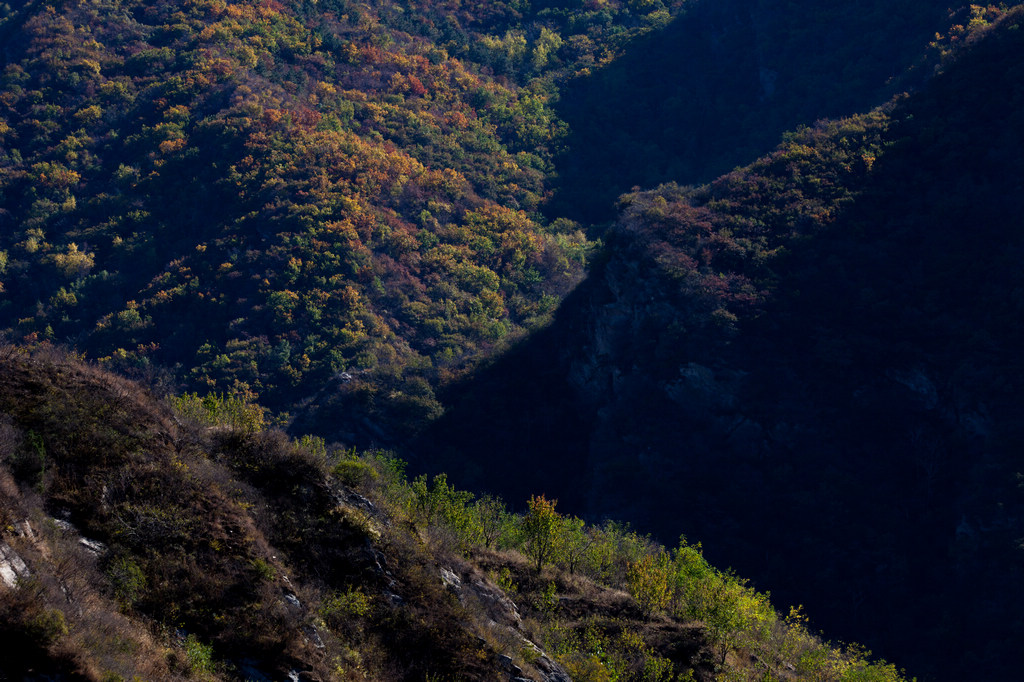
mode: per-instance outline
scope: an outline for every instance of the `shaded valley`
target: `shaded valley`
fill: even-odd
[[[671,186],[624,196],[620,216],[606,236],[606,257],[563,306],[553,326],[456,392],[452,408],[417,444],[426,462],[438,457],[450,471],[466,452],[486,452],[488,466],[467,471],[467,484],[512,492],[528,481],[593,518],[622,517],[664,539],[680,534],[706,542],[708,555],[754,579],[784,603],[803,603],[827,631],[860,640],[926,679],[1014,679],[1012,664],[1000,652],[1012,650],[1020,604],[1024,498],[1019,487],[1021,298],[1019,213],[1023,188],[1019,10],[980,32],[926,88],[882,111],[803,129],[763,158],[696,190]]]
[[[769,0],[318,0],[70,0],[0,4],[0,634],[24,645],[23,656],[0,660],[0,678],[121,679],[629,680],[652,682],[734,679],[896,682],[902,674],[854,646],[832,648],[807,627],[862,643],[924,681],[1013,680],[1024,605],[1023,379],[1024,247],[1024,7],[947,6],[935,0],[849,3]]]

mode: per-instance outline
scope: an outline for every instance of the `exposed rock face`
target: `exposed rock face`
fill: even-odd
[[[804,603],[829,626],[878,650],[883,640],[902,641],[908,631],[883,604],[906,601],[924,583],[943,590],[950,572],[967,575],[985,547],[1007,542],[1020,515],[1009,502],[1000,507],[986,504],[978,493],[985,479],[1009,501],[1009,481],[997,479],[991,448],[1000,447],[999,416],[983,397],[988,389],[964,379],[976,371],[967,363],[958,371],[923,353],[884,353],[886,327],[862,331],[840,304],[821,295],[821,310],[770,310],[731,323],[698,295],[694,296],[651,264],[649,237],[626,222],[609,238],[608,258],[569,302],[543,342],[497,371],[486,396],[476,395],[478,419],[497,415],[519,428],[478,447],[493,459],[515,463],[479,486],[518,499],[539,490],[559,499],[572,513],[627,520],[669,543],[681,533],[706,543],[710,559],[749,575],[784,603]],[[501,488],[524,478],[530,472],[529,490]],[[965,583],[960,596],[966,605],[974,588]],[[844,594],[833,589],[837,582],[849,586]],[[528,367],[532,384],[520,380]],[[571,431],[580,414],[583,428]],[[869,338],[848,339],[853,331]]]
[[[489,620],[487,625],[492,628],[498,628],[511,635],[520,643],[517,649],[532,649],[538,657],[533,664],[539,679],[527,676],[521,667],[514,664],[511,656],[504,654],[497,656],[497,665],[511,681],[546,682],[573,682],[568,674],[543,651],[527,638],[522,631],[522,620],[517,606],[507,595],[476,569],[469,569],[461,576],[451,568],[440,567],[440,576],[443,583],[456,594],[461,603],[466,605],[471,603],[483,610]]]
[[[18,580],[30,577],[31,573],[25,563],[17,553],[6,542],[0,542],[0,581],[9,588],[13,589],[17,587]]]
[[[491,623],[517,630],[521,627],[522,622],[518,607],[505,593],[476,570],[472,570],[462,578],[451,569],[442,567],[440,571],[442,580],[457,596],[461,602],[473,601],[482,606]]]

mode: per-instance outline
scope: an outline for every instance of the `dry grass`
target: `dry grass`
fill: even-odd
[[[37,576],[31,591],[7,596],[6,613],[24,612],[20,620],[10,620],[12,636],[34,637],[23,667],[38,666],[41,659],[62,662],[58,673],[93,680],[230,678],[243,660],[274,680],[301,669],[321,679],[421,680],[426,679],[491,679],[505,675],[499,656],[506,655],[526,674],[539,678],[540,653],[530,643],[561,648],[551,653],[589,666],[590,654],[580,648],[588,636],[600,636],[615,644],[625,633],[636,632],[644,652],[673,659],[681,670],[699,665],[706,646],[696,628],[668,620],[646,620],[629,594],[549,566],[538,573],[524,556],[513,550],[475,550],[468,559],[454,535],[412,527],[384,479],[392,475],[380,461],[371,465],[378,474],[362,479],[364,499],[331,479],[326,449],[293,442],[282,433],[208,428],[182,421],[144,389],[65,354],[49,351],[0,354],[0,452],[0,518],[8,527],[27,517],[40,531],[38,539],[11,538]],[[80,533],[109,547],[100,558],[80,547]],[[458,573],[463,585],[456,592],[441,583],[441,566]],[[66,513],[78,530],[65,531],[45,520],[53,513]]]

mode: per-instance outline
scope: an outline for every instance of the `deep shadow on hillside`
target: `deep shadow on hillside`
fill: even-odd
[[[559,186],[548,208],[550,215],[568,215],[588,223],[611,220],[615,198],[635,186],[648,187],[670,181],[688,184],[706,182],[771,150],[783,132],[819,119],[869,110],[920,79],[906,74],[935,32],[945,28],[948,3],[934,0],[870,0],[858,3],[767,0],[729,0],[698,3],[664,30],[638,40],[624,56],[587,78],[578,79],[563,91],[559,112],[573,130],[558,166]]]
[[[591,515],[628,519],[667,542],[683,531],[721,565],[732,565],[781,603],[805,604],[815,623],[841,639],[856,639],[925,680],[1014,680],[1018,674],[1012,652],[1022,636],[1024,500],[1018,477],[1024,434],[1019,348],[1023,342],[1020,212],[1024,210],[1023,23],[1017,12],[921,92],[895,108],[878,158],[864,156],[866,173],[850,202],[833,206],[838,217],[807,228],[787,219],[788,201],[814,187],[781,152],[776,164],[740,171],[702,196],[715,226],[743,216],[728,206],[774,206],[782,218],[770,229],[797,230],[787,252],[771,261],[773,294],[752,313],[740,316],[734,331],[701,329],[691,294],[672,292],[647,253],[662,246],[655,228],[647,244],[628,225],[610,233],[609,258],[569,300],[551,329],[490,369],[480,384],[464,386],[452,400],[453,407],[419,447],[453,471],[459,457],[479,463],[473,484],[496,491],[542,490]],[[653,221],[673,208],[656,192],[634,196],[634,215]],[[740,260],[737,273],[757,268]]]
[[[584,482],[591,433],[596,415],[579,401],[578,394],[566,378],[567,366],[583,332],[576,329],[586,318],[579,313],[579,306],[587,305],[596,291],[592,277],[564,301],[554,323],[476,373],[471,379],[448,389],[441,399],[449,407],[444,416],[431,424],[412,446],[412,468],[421,471],[445,471],[457,486],[502,495],[511,506],[520,505],[531,495],[544,494],[559,499],[562,512],[583,513],[587,488]]]

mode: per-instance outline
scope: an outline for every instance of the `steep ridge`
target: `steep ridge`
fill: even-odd
[[[473,484],[492,489],[521,485],[535,471],[545,472],[547,493],[573,501],[594,519],[608,514],[670,538],[680,532],[707,542],[709,556],[750,576],[784,603],[805,603],[822,627],[865,643],[929,679],[1014,679],[1013,647],[1021,602],[1020,522],[1024,508],[1016,474],[1020,471],[1019,296],[1021,170],[1021,10],[1015,9],[989,28],[980,7],[965,45],[927,87],[883,111],[803,129],[766,157],[695,191],[668,186],[623,197],[620,218],[607,237],[607,253],[540,340],[493,367],[420,444],[431,457],[473,451],[500,462],[495,478],[479,468]],[[484,418],[491,413],[518,427],[490,436]],[[545,395],[574,397],[562,405],[542,401]]]
[[[464,610],[445,591],[434,559],[372,503],[328,475],[322,442],[290,442],[283,434],[258,431],[258,418],[208,427],[177,414],[136,384],[44,347],[32,351],[5,346],[0,357],[0,411],[2,418],[0,542],[24,556],[28,568],[14,585],[0,585],[0,626],[8,641],[31,640],[25,649],[5,648],[0,674],[25,679],[178,679],[422,679],[427,675],[493,680],[498,653],[474,638]]]
[[[783,132],[820,119],[869,110],[924,79],[926,69],[913,69],[934,34],[949,27],[948,4],[931,0],[870,1],[857,3],[762,0],[723,0],[694,3],[664,30],[639,38],[621,58],[565,86],[557,108],[569,127],[566,149],[557,166],[557,191],[547,210],[553,215],[566,215],[589,223],[614,219],[614,199],[634,187],[652,187],[664,182],[703,183],[772,150]]]
[[[16,679],[89,680],[375,680],[380,682],[443,679],[530,682],[617,679],[627,682],[666,682],[772,678],[873,682],[902,682],[896,667],[870,659],[856,647],[831,647],[809,632],[798,612],[783,618],[743,580],[708,565],[698,544],[667,549],[615,523],[589,527],[542,497],[531,497],[528,514],[516,517],[491,496],[479,499],[449,486],[444,475],[406,480],[402,462],[379,452],[357,455],[310,437],[292,441],[279,431],[262,430],[262,409],[225,399],[181,397],[168,403],[156,400],[143,387],[40,343],[35,348],[0,346],[0,633],[6,646],[0,662],[0,677]]]

